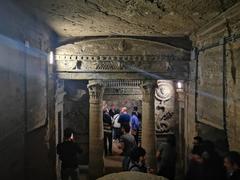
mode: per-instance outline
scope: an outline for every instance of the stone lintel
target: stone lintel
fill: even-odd
[[[149,79],[149,80],[153,79],[157,80],[161,79],[178,80],[188,80],[188,73],[184,73],[180,72],[175,74],[169,73],[154,73],[144,72],[140,73],[132,72],[127,73],[125,72],[114,72],[116,73],[110,72],[103,72],[99,73],[95,72],[73,73],[75,72],[70,73],[66,72],[58,72],[56,74],[59,79],[63,79],[82,80],[93,80],[97,79],[106,80],[122,80],[126,79],[133,80],[144,80]]]

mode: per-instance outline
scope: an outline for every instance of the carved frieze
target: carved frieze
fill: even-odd
[[[170,72],[174,71],[176,64],[173,62],[179,61],[184,63],[178,63],[177,66],[187,72],[188,68],[185,67],[187,64],[182,61],[183,59],[178,57],[173,54],[163,54],[161,55],[150,55],[118,56],[90,56],[68,55],[56,55],[55,60],[56,58],[56,71],[61,72],[61,71],[74,72],[84,72],[93,71],[97,72],[108,71],[115,71],[119,72],[125,71],[129,72],[130,71],[136,72],[137,71],[142,70],[150,72]]]
[[[136,89],[138,88],[106,88],[104,91],[104,95],[140,95],[142,94],[140,88]]]
[[[140,80],[105,80],[107,81],[103,81],[105,87],[108,88],[140,88],[140,86],[142,83],[142,81]]]
[[[107,80],[103,82],[105,88],[104,93],[105,97],[107,95],[134,95],[141,96],[142,94],[140,87],[140,86],[142,83],[142,81],[140,80]]]

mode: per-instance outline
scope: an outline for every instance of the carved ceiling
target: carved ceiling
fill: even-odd
[[[179,1],[173,0],[12,0],[16,3],[23,7],[25,11],[32,13],[36,17],[41,19],[63,38],[82,36],[116,35],[131,35],[154,36],[187,36],[194,32],[202,26],[207,23],[240,0],[183,0]]]

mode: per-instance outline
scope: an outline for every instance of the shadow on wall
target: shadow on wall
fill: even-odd
[[[224,130],[222,130],[203,124],[199,123],[198,125],[198,129],[199,135],[200,136],[205,140],[209,140],[213,142],[214,142],[216,148],[218,152],[222,155],[224,155],[227,151],[228,153],[228,148],[227,144]]]

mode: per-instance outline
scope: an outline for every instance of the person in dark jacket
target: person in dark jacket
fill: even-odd
[[[231,151],[225,156],[224,161],[224,167],[226,168],[227,174],[227,180],[240,180],[240,154],[238,152],[234,151]]]
[[[112,152],[112,119],[110,115],[109,114],[108,109],[104,109],[103,112],[103,119],[104,135],[104,145],[105,155],[108,155],[108,152],[111,156]],[[106,145],[108,144],[109,146]]]
[[[147,168],[145,162],[145,157],[146,153],[145,149],[144,149],[141,147],[136,147],[131,151],[130,156],[130,161],[128,166],[128,170],[131,171],[136,171],[140,172],[147,173]]]
[[[62,180],[68,180],[68,179],[70,176],[72,180],[78,180],[78,171],[77,173],[78,165],[78,160],[77,155],[81,153],[82,153],[82,151],[78,145],[78,144],[74,142],[73,135],[73,130],[69,128],[66,128],[64,131],[64,140],[63,142],[58,144],[57,147],[57,154],[59,155],[59,159],[62,161],[61,168],[61,176]]]
[[[203,160],[202,155],[204,151],[204,150],[202,146],[194,146],[191,153],[189,165],[188,170],[186,174],[185,180],[205,180],[206,177],[204,165],[204,158]]]
[[[160,176],[162,176],[167,178],[170,180],[174,180],[175,176],[176,157],[176,147],[175,136],[171,135],[170,134],[167,138],[167,142],[166,143],[162,143],[157,151],[157,158],[158,170],[157,174]]]
[[[124,106],[121,110],[121,111],[118,121],[121,125],[121,127],[122,129],[124,125],[130,125],[131,116],[128,114],[126,106],[125,108]]]

